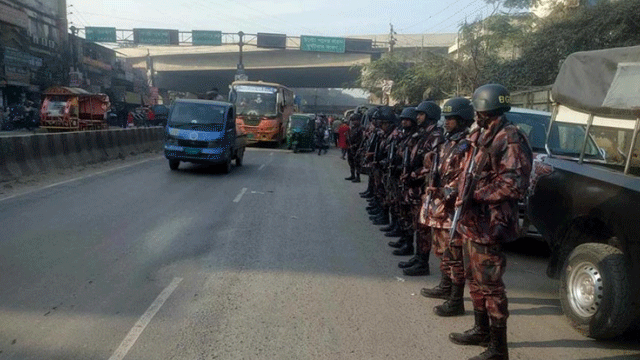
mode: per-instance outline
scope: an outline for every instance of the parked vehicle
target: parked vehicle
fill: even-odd
[[[569,131],[558,136],[548,131],[545,143],[545,153],[538,156],[534,162],[528,208],[528,214],[532,222],[548,242],[551,252],[547,273],[551,277],[560,279],[559,294],[563,311],[575,329],[586,336],[598,339],[610,338],[621,334],[640,319],[640,240],[639,232],[640,205],[640,148],[637,139],[640,128],[640,100],[637,96],[640,52],[640,46],[575,53],[565,60],[552,89],[554,105],[551,128],[580,127],[583,132]]]
[[[289,122],[287,130],[287,145],[288,149],[292,149],[295,154],[302,149],[315,150],[315,140],[314,136],[315,130],[315,114],[294,114],[289,118]]]
[[[148,114],[149,122],[151,126],[165,126],[168,118],[169,112],[169,108],[164,105],[159,104],[157,105],[150,106],[150,110]]]
[[[64,131],[95,130],[109,128],[105,113],[110,109],[110,104],[108,96],[104,94],[95,94],[79,88],[63,87],[53,87],[46,90],[44,94],[45,96],[40,112],[40,127],[51,131]]]
[[[548,112],[528,109],[524,108],[512,108],[505,115],[509,121],[513,123],[526,134],[535,156],[545,152],[545,142],[548,131],[550,136],[554,143],[559,143],[562,138],[562,143],[565,148],[574,148],[582,143],[585,136],[585,128],[578,124],[561,124],[554,122],[550,129],[551,116],[552,114]],[[541,234],[537,230],[531,223],[526,213],[526,202],[520,202],[520,237],[528,237],[542,240]],[[589,151],[597,153],[598,148],[593,138],[589,136],[588,143]]]
[[[223,172],[227,173],[231,171],[231,163],[234,159],[236,167],[242,165],[246,144],[246,135],[237,133],[235,119],[235,110],[232,103],[206,100],[179,99],[174,102],[167,122],[164,148],[171,170],[177,170],[181,161],[202,164],[220,165]]]

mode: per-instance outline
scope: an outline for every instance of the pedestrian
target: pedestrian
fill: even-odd
[[[344,123],[340,121],[340,125],[338,129],[336,137],[337,139],[337,145],[341,150],[341,159],[344,160],[348,149],[347,139],[350,128],[345,121]],[[338,123],[339,120],[334,121]]]
[[[452,333],[448,336],[453,343],[464,345],[488,345],[487,350],[471,360],[508,360],[507,335],[508,302],[502,278],[506,268],[506,258],[500,246],[517,238],[518,216],[518,201],[523,198],[527,189],[532,165],[532,152],[526,136],[514,125],[507,120],[504,113],[510,110],[510,94],[503,85],[490,84],[479,87],[473,94],[472,101],[478,126],[483,130],[474,133],[469,139],[474,149],[463,163],[466,170],[460,178],[456,206],[462,209],[459,226],[452,224],[452,231],[459,231],[463,239],[463,255],[466,266],[465,272],[474,309],[475,326],[463,333]]]
[[[336,147],[339,147],[339,130],[343,123],[340,119],[336,118],[335,119],[332,117],[331,125],[332,135],[333,142]]]
[[[425,199],[422,208],[422,222],[431,229],[433,240],[434,255],[440,258],[441,282],[435,287],[430,289],[424,288],[420,291],[422,295],[429,298],[437,298],[447,300],[444,304],[434,307],[435,314],[447,317],[465,314],[463,298],[465,283],[462,244],[462,237],[456,232],[453,241],[451,237],[451,225],[455,210],[455,200],[458,194],[458,189],[457,185],[462,171],[462,163],[471,147],[466,137],[469,133],[468,129],[474,121],[474,110],[470,100],[460,97],[455,97],[445,102],[442,109],[445,120],[445,142],[441,147],[434,165],[435,173],[428,175],[434,181],[428,181]]]
[[[315,138],[316,142],[316,146],[318,149],[318,154],[319,156],[323,153],[326,154],[328,150],[328,144],[329,130],[327,122],[323,115],[320,115],[316,121]]]
[[[344,179],[357,183],[360,182],[360,173],[358,170],[357,155],[364,138],[364,130],[361,124],[362,115],[359,113],[355,113],[350,116],[350,127],[347,133],[347,158],[350,169],[350,176]]]

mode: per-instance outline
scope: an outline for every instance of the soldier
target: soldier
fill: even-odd
[[[517,236],[518,200],[525,196],[532,164],[532,152],[525,135],[506,119],[504,113],[510,110],[510,94],[506,88],[497,84],[489,84],[480,87],[474,92],[472,100],[478,125],[483,130],[472,135],[469,140],[475,147],[464,163],[465,171],[460,178],[456,212],[460,209],[460,219],[458,228],[454,220],[451,231],[459,231],[464,241],[463,254],[466,266],[466,273],[475,315],[475,327],[462,333],[452,333],[448,336],[453,343],[464,345],[483,345],[488,343],[488,349],[471,360],[508,359],[507,334],[508,303],[502,277],[506,267],[506,258],[501,249],[501,244],[512,240]]]
[[[378,131],[378,139],[377,148],[372,155],[373,157],[373,171],[375,195],[375,203],[377,206],[370,214],[374,225],[389,225],[389,203],[387,197],[387,189],[385,188],[384,177],[386,171],[385,162],[382,161],[388,154],[389,149],[393,140],[397,137],[396,126],[397,117],[389,106],[383,106],[374,114],[373,119],[380,121],[380,127]]]
[[[356,172],[360,174],[366,173],[368,175],[368,185],[366,190],[360,194],[361,197],[369,199],[373,199],[373,179],[370,172],[370,160],[365,156],[370,150],[373,138],[376,131],[376,125],[372,118],[373,114],[378,110],[378,107],[372,107],[364,112],[363,119],[367,124],[363,132],[364,137],[356,153]]]
[[[465,282],[462,252],[462,237],[456,232],[455,237],[451,242],[450,230],[455,208],[455,202],[458,192],[457,184],[460,175],[463,171],[462,163],[471,147],[467,138],[468,130],[474,119],[474,110],[470,100],[460,97],[449,99],[443,106],[443,114],[445,118],[445,143],[440,147],[439,157],[436,161],[436,173],[429,175],[433,180],[427,186],[421,222],[430,227],[433,235],[434,254],[441,258],[440,268],[442,277],[439,285],[431,289],[423,288],[420,293],[425,297],[449,300],[442,305],[434,307],[434,312],[440,316],[455,316],[464,314],[463,296]]]
[[[347,138],[347,158],[351,173],[350,177],[345,178],[345,180],[350,180],[354,182],[360,182],[360,174],[357,170],[356,165],[356,155],[359,147],[362,142],[364,135],[364,130],[360,124],[362,116],[360,113],[354,113],[349,117],[350,127]]]
[[[404,223],[405,235],[398,243],[389,243],[393,247],[399,247],[393,254],[400,255],[409,255],[413,253],[413,238],[415,232],[416,244],[416,255],[408,261],[399,262],[398,266],[403,269],[404,274],[410,276],[429,275],[429,254],[431,250],[431,236],[429,229],[418,224],[420,210],[422,202],[422,197],[428,166],[425,170],[425,160],[428,154],[436,150],[443,141],[442,129],[436,125],[441,115],[441,109],[437,104],[431,101],[423,101],[417,108],[417,120],[418,132],[411,145],[407,167],[402,177],[404,192],[404,208],[406,222]]]

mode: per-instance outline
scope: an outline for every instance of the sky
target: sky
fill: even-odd
[[[291,36],[307,35],[326,36],[346,36],[390,33],[390,22],[398,34],[455,33],[465,20],[472,21],[488,14],[493,9],[482,0],[320,0],[128,0],[67,0],[69,24],[79,28],[90,26],[107,26],[119,29],[148,28],[177,29],[182,31],[197,30],[216,30],[232,33],[240,31],[251,34],[261,32],[282,33]]]

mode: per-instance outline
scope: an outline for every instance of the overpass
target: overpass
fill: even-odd
[[[295,38],[287,38],[287,49],[272,49],[258,48],[249,42],[243,46],[243,63],[245,71],[250,80],[260,80],[280,83],[290,87],[301,88],[337,88],[352,87],[359,74],[356,66],[367,64],[379,57],[387,49],[379,48],[367,53],[336,53],[301,51]],[[203,92],[215,86],[223,92],[234,79],[239,59],[239,47],[235,45],[223,45],[221,46],[140,46],[132,48],[122,48],[117,50],[135,67],[148,68],[150,63],[154,70],[154,84],[160,88],[180,91]],[[446,54],[449,46],[454,43],[457,34],[418,34],[416,35],[398,35],[394,51],[414,51],[419,49]],[[352,38],[377,40],[388,38],[388,35],[363,35]]]

